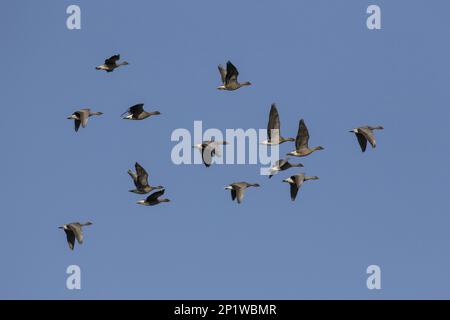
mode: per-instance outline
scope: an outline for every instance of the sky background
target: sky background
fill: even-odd
[[[311,299],[450,298],[450,199],[448,191],[450,153],[448,135],[450,89],[448,1],[360,1],[305,0],[301,1],[126,1],[21,1],[2,1],[0,13],[0,103],[2,114],[0,118],[0,182],[2,230],[0,234],[0,298],[65,299]],[[193,129],[194,120],[203,120],[203,128],[265,128],[271,103],[277,102],[284,136],[295,136],[299,119],[304,118],[309,128],[312,146],[321,145],[326,149],[301,160],[305,170],[292,169],[271,179],[259,175],[259,165],[217,165],[207,169],[201,165],[174,165],[171,161],[171,132],[178,128]],[[152,208],[134,204],[144,197],[127,192],[134,186],[126,171],[138,161],[149,171],[151,184],[164,185],[170,202]],[[254,86],[229,93],[215,90],[220,83],[217,65],[230,60],[240,69],[240,80],[250,80]],[[377,132],[378,146],[362,154],[354,136],[347,131],[364,124],[385,126],[383,131]],[[85,243],[70,252],[63,232],[56,228],[63,223],[93,221],[94,225],[85,229]],[[297,172],[320,176],[320,180],[305,184],[295,203],[290,201],[288,185],[280,181]],[[148,110],[159,110],[163,115],[138,122],[121,121],[120,115],[131,105],[143,102]],[[260,182],[261,188],[248,190],[243,204],[237,205],[223,188],[232,181]],[[75,133],[67,116],[85,106],[105,114],[91,119],[87,127]],[[66,28],[66,8],[75,3],[82,9],[82,30],[72,32]],[[366,8],[377,3],[382,9],[382,31],[371,31],[366,28]],[[108,74],[93,69],[116,52],[131,64]],[[66,290],[66,268],[74,263],[82,269],[82,291]],[[382,269],[382,290],[368,290],[366,268],[374,263]],[[282,154],[293,150],[292,142],[281,147]]]

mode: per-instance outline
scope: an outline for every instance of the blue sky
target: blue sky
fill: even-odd
[[[1,51],[0,138],[2,149],[0,160],[2,231],[0,237],[0,298],[115,299],[257,299],[352,298],[369,299],[392,298],[450,298],[449,254],[450,226],[448,123],[450,113],[448,19],[450,4],[446,1],[281,1],[101,1],[29,1],[5,1],[0,12]],[[178,128],[192,129],[194,120],[202,120],[204,128],[265,128],[271,102],[278,103],[284,136],[295,136],[299,119],[304,117],[311,133],[311,145],[322,145],[326,149],[301,160],[305,173],[322,178],[305,185],[295,203],[290,201],[288,187],[280,181],[298,170],[294,170],[267,180],[256,165],[176,166],[171,162],[171,132]],[[127,192],[133,185],[126,172],[137,161],[149,170],[152,183],[166,185],[166,194],[173,202],[150,208],[134,204],[142,197]],[[220,92],[217,65],[230,59],[239,68],[242,80],[251,80],[254,86],[234,92]],[[378,148],[362,154],[354,136],[347,131],[363,124],[383,125],[385,130],[377,133]],[[56,227],[63,223],[89,220],[95,224],[85,230],[85,243],[70,252],[63,232]],[[105,113],[76,134],[67,118],[73,111],[86,106]],[[163,115],[140,122],[125,122],[119,117],[131,104],[143,102],[148,110],[159,110]],[[235,204],[223,187],[240,179],[260,183],[262,188],[249,190],[242,205]],[[108,74],[93,69],[106,58],[119,52],[131,64]],[[66,7],[72,3],[82,7],[82,31],[69,31],[66,27]],[[382,9],[382,31],[369,31],[366,27],[366,7],[377,3]],[[77,264],[82,269],[82,291],[70,291],[65,288],[67,266]],[[375,263],[382,269],[382,290],[366,289],[366,267]],[[281,146],[282,154],[292,150],[292,143]]]

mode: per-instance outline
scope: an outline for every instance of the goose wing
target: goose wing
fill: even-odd
[[[77,114],[81,123],[81,125],[84,129],[85,128],[88,122],[90,111],[90,109],[80,109],[82,110],[78,111],[78,114]]]
[[[75,241],[75,235],[71,229],[64,229],[65,235],[66,233],[67,242],[69,246],[69,247],[72,251],[74,249]]]
[[[296,199],[298,192],[302,185],[304,181],[304,175],[302,174],[297,175],[291,176],[291,179],[295,182],[290,184],[290,188],[291,200],[293,201]]]
[[[137,177],[137,182],[138,182],[140,186],[147,186],[148,184],[148,174],[146,170],[138,163],[136,161],[135,166]]]
[[[111,66],[116,65],[116,63],[119,59],[120,61],[120,55],[114,55],[109,58],[105,60],[105,65]]]
[[[227,84],[231,82],[237,82],[237,80],[239,73],[236,67],[229,61],[227,62],[227,66],[225,82]]]
[[[245,188],[240,187],[236,186],[234,190],[235,190],[237,201],[239,203],[241,203],[243,201]]]
[[[157,191],[147,197],[146,201],[148,202],[152,202],[156,200],[165,193],[165,190],[163,189],[159,191]]]
[[[355,133],[356,136],[359,144],[363,153],[364,152],[366,151],[367,144],[367,140],[363,134],[359,133]]]
[[[273,141],[277,141],[279,140],[280,132],[280,125],[279,114],[275,104],[272,104],[269,116],[269,120],[267,128],[267,133],[269,140],[270,141],[275,140]]]
[[[225,85],[226,80],[227,72],[223,66],[221,65],[219,65],[218,68],[219,72],[220,72],[222,84],[223,82]]]
[[[144,111],[144,104],[137,104],[131,107],[130,107],[128,112],[134,116],[138,116],[140,114]]]
[[[300,150],[306,148],[308,148],[309,137],[309,133],[305,123],[303,119],[301,119],[299,123],[299,126],[297,135],[295,143],[296,145],[296,150]]]
[[[79,128],[81,124],[81,121],[77,119],[74,120],[75,131],[78,132]]]
[[[372,130],[367,127],[363,127],[358,129],[358,132],[366,138],[372,146],[374,149],[376,146],[376,140]]]
[[[83,242],[83,237],[82,228],[81,224],[77,223],[71,223],[73,224],[69,224],[68,226],[73,233],[77,240],[79,244],[82,244]]]

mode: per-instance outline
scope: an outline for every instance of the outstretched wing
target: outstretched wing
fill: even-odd
[[[279,141],[280,133],[280,125],[279,114],[278,112],[275,104],[272,104],[269,116],[269,120],[267,128],[267,134],[270,142],[271,141]]]
[[[118,60],[120,60],[120,55],[115,55],[105,60],[105,64],[109,66],[115,65]]]
[[[81,110],[77,112],[77,115],[80,120],[81,124],[81,125],[84,129],[87,125],[89,117],[90,111],[90,109],[81,109]]]
[[[138,163],[136,161],[135,166],[137,176],[137,180],[140,185],[143,186],[147,186],[148,184],[148,174],[144,168]]]
[[[376,146],[376,140],[372,130],[366,127],[362,127],[364,128],[359,128],[358,131],[361,134],[367,139],[374,149]]]
[[[71,229],[64,229],[66,236],[69,247],[72,251],[74,249],[75,241],[75,235]]]
[[[309,137],[309,133],[305,123],[303,119],[301,119],[299,123],[298,134],[297,132],[296,143],[296,150],[300,150],[306,148],[308,148]]]
[[[237,82],[237,80],[239,73],[236,67],[229,61],[227,63],[227,69],[226,73],[225,82],[227,84],[231,82]]]
[[[77,133],[81,124],[81,121],[76,119],[74,120],[75,130]]]
[[[83,237],[82,228],[80,224],[76,223],[72,224],[69,224],[68,226],[73,233],[77,240],[79,244],[82,244],[83,242]]]
[[[367,140],[364,135],[359,133],[355,133],[356,136],[362,151],[363,152],[367,151],[366,150],[367,144]]]
[[[223,82],[225,85],[226,80],[226,77],[227,73],[223,66],[221,65],[218,66],[219,73],[220,72],[222,84]]]
[[[137,104],[135,105],[131,107],[130,106],[129,113],[132,114],[134,116],[136,116],[140,114],[144,111],[144,104]]]
[[[244,193],[245,189],[240,187],[235,187],[235,189],[237,201],[240,204],[242,202],[244,197]]]
[[[147,197],[146,201],[148,202],[152,202],[156,200],[161,196],[164,194],[165,190],[166,189],[161,189],[163,190],[157,191]]]

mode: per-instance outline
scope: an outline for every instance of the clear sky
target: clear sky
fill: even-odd
[[[2,230],[0,234],[0,298],[115,299],[187,299],[414,298],[450,298],[450,201],[448,190],[450,152],[448,136],[449,106],[449,2],[360,0],[246,1],[21,1],[2,1],[0,13],[1,50],[0,185]],[[292,169],[271,179],[259,175],[258,165],[175,166],[171,161],[171,132],[179,127],[192,130],[194,120],[202,120],[204,128],[265,128],[271,102],[277,102],[284,136],[295,136],[299,119],[304,117],[311,133],[311,145],[322,145],[326,149],[301,160],[305,170]],[[126,171],[138,160],[150,173],[151,183],[164,185],[170,202],[152,208],[134,204],[144,197],[127,192],[134,186]],[[215,90],[220,83],[217,65],[230,59],[239,68],[241,80],[250,80],[254,85],[232,93]],[[381,125],[386,129],[377,133],[379,147],[362,154],[355,138],[348,130],[364,124]],[[90,220],[95,224],[85,229],[85,243],[70,252],[59,224]],[[306,183],[295,202],[290,202],[288,186],[280,181],[296,171],[319,176],[320,180]],[[140,122],[126,122],[119,117],[129,106],[140,102],[163,115]],[[87,128],[75,133],[67,116],[85,106],[105,114],[90,120]],[[242,180],[261,183],[261,188],[248,190],[241,206],[232,201],[225,185]],[[66,7],[72,3],[82,7],[82,30],[70,32],[66,27]],[[382,11],[382,30],[372,32],[366,28],[366,9],[369,4],[378,4]],[[108,74],[93,69],[116,52],[131,64]],[[66,268],[74,263],[82,269],[82,291],[66,290]],[[374,263],[382,269],[382,290],[366,289],[366,268]],[[294,149],[292,143],[280,147],[283,154]]]

